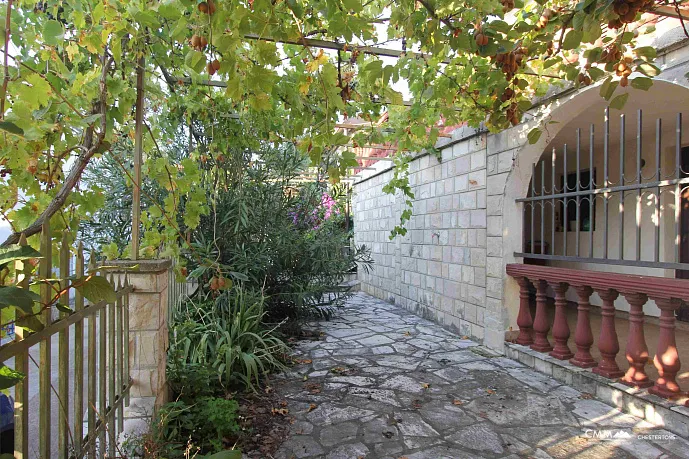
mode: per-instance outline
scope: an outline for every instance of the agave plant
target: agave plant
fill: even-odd
[[[190,299],[181,306],[174,318],[171,333],[169,373],[173,383],[184,383],[184,378],[196,384],[197,378],[190,377],[185,378],[183,374],[197,369],[204,372],[209,369],[215,374],[220,385],[226,390],[241,387],[255,391],[262,375],[269,372],[284,369],[282,359],[288,349],[284,342],[275,335],[277,326],[267,329],[263,323],[265,299],[262,295],[246,291],[239,286],[220,293],[217,297],[199,301]]]

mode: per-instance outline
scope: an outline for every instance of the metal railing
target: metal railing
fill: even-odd
[[[545,157],[533,165],[529,196],[515,201],[523,203],[524,229],[524,249],[515,256],[539,259],[674,269],[689,269],[689,261],[680,254],[679,237],[688,228],[682,228],[682,196],[689,188],[689,166],[682,143],[682,115],[677,113],[673,151],[671,155],[663,155],[662,120],[656,119],[654,146],[643,144],[643,111],[637,111],[635,151],[626,151],[627,138],[624,113],[619,117],[619,151],[615,151],[618,164],[612,165],[609,109],[605,108],[602,148],[596,145],[594,123],[589,126],[588,153],[582,143],[582,129],[576,129],[574,164],[568,164],[568,145],[564,144],[559,152],[555,147],[549,158]],[[669,252],[661,250],[661,234],[674,245]],[[652,166],[650,175],[645,176],[642,172],[647,163]],[[625,173],[632,159],[634,163],[633,174]],[[568,245],[569,234],[573,234],[573,244]],[[655,158],[646,160],[650,150]],[[647,244],[652,244],[652,250],[645,250]],[[630,251],[626,244],[634,244]],[[665,194],[671,195],[672,199],[666,199]],[[602,204],[602,213],[597,209]]]
[[[108,279],[115,289],[115,301],[111,303],[104,300],[89,305],[83,294],[66,281],[52,279],[52,244],[50,226],[44,223],[40,239],[40,254],[38,269],[40,284],[41,310],[38,315],[41,324],[40,331],[29,332],[22,327],[16,327],[15,340],[0,348],[0,361],[8,365],[14,358],[14,369],[24,374],[24,379],[15,386],[14,424],[15,428],[14,458],[40,457],[44,458],[116,457],[118,435],[123,431],[124,407],[128,405],[131,384],[129,364],[129,294],[133,289],[126,277],[115,284],[112,277]],[[95,258],[91,256],[86,271],[83,245],[79,243],[73,251],[70,246],[68,234],[64,232],[59,248],[59,272],[61,278],[67,278],[72,271],[75,279],[84,279],[97,273]],[[28,289],[32,270],[27,262],[16,262],[16,271],[20,286]],[[35,376],[31,370],[38,369],[38,403],[35,407],[30,399],[30,392],[35,392]],[[52,312],[57,304],[61,305],[58,319],[54,321]],[[29,438],[29,428],[37,425],[38,436]],[[57,356],[53,356],[53,339],[57,335]],[[53,363],[57,364],[57,380],[56,385],[52,369]],[[34,346],[38,346],[38,362],[35,357]],[[26,245],[26,240],[23,236],[19,244]],[[74,269],[69,265],[75,260]],[[17,320],[23,320],[18,312]],[[56,438],[57,452],[53,443]],[[55,303],[56,294],[60,299]]]

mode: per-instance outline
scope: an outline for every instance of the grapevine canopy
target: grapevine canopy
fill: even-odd
[[[52,217],[57,227],[74,227],[104,202],[98,186],[80,187],[81,174],[90,161],[111,151],[114,145],[134,135],[137,67],[143,64],[145,96],[144,131],[145,175],[170,193],[145,213],[145,221],[155,247],[172,245],[209,210],[206,173],[227,168],[228,151],[257,151],[266,145],[294,145],[335,182],[358,162],[346,146],[389,143],[399,149],[394,178],[385,189],[413,196],[405,175],[409,151],[434,148],[441,127],[465,122],[475,126],[482,123],[495,132],[517,123],[536,97],[543,96],[552,85],[589,85],[602,80],[601,93],[614,108],[623,106],[627,96],[615,94],[619,85],[648,90],[659,70],[654,64],[655,48],[637,45],[638,37],[653,30],[654,10],[676,4],[651,0],[583,0],[579,2],[556,0],[420,0],[416,1],[358,0],[141,0],[7,1],[0,8],[5,25],[2,40],[4,77],[1,95],[0,210],[15,232],[8,242],[16,241],[19,232],[36,233],[43,219]],[[347,135],[337,125],[347,118],[356,118],[371,125]],[[129,166],[122,156],[122,174],[129,176]],[[383,128],[375,122],[385,113],[388,119]],[[187,144],[175,141],[181,136],[190,136]]]

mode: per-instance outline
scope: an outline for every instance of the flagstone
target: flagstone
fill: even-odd
[[[478,343],[465,339],[405,310],[358,292],[330,320],[313,324],[322,334],[320,340],[298,343],[294,354],[301,363],[279,377],[275,388],[288,403],[289,416],[293,418],[289,436],[273,457],[281,459],[354,459],[360,457],[386,459],[454,459],[490,457],[516,458],[582,457],[596,459],[600,457],[624,458],[681,457],[689,449],[689,442],[677,437],[674,441],[645,440],[636,438],[636,432],[663,434],[667,432],[580,392],[520,363],[495,354]],[[587,429],[614,429],[620,433],[613,441],[586,437]],[[622,438],[626,431],[633,438]]]

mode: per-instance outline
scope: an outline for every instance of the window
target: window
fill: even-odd
[[[573,197],[568,199],[565,217],[565,222],[559,221],[557,225],[560,230],[567,224],[567,231],[576,231],[577,211],[579,207],[579,231],[589,231],[592,225],[595,232],[595,199],[593,195]],[[580,191],[595,189],[595,182],[596,170],[594,167],[593,172],[593,183],[591,180],[591,170],[580,170],[579,175],[580,184],[579,187]],[[567,189],[563,191],[569,193],[576,192],[577,178],[577,172],[567,173]],[[562,188],[563,185],[561,176],[560,187]],[[589,203],[593,200],[593,206]],[[561,211],[559,215],[564,214]]]

